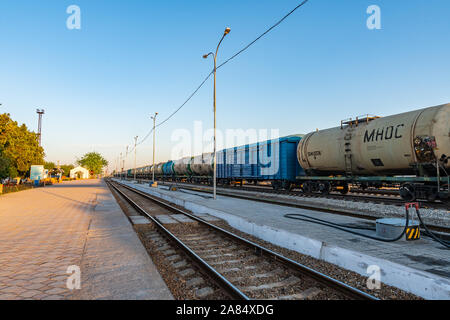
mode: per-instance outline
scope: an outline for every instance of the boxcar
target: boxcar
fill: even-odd
[[[301,139],[301,135],[296,135],[237,147],[224,150],[218,153],[218,172],[219,183],[227,183],[239,181],[246,181],[252,183],[256,183],[259,181],[264,181],[271,182],[274,189],[288,189],[294,186],[296,182],[296,177],[304,175],[304,171],[296,160],[296,153],[298,144]],[[219,162],[223,158],[223,164]]]

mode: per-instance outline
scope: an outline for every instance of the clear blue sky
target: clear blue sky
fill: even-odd
[[[85,0],[3,0],[0,4],[0,104],[0,112],[9,112],[14,119],[36,130],[37,122],[36,107],[44,108],[43,141],[48,160],[69,163],[86,152],[96,150],[105,155],[113,167],[118,154],[131,144],[135,135],[144,136],[151,127],[150,113],[158,111],[162,120],[181,104],[212,68],[212,60],[206,61],[200,57],[215,47],[225,27],[233,29],[222,45],[219,62],[230,56],[297,5],[300,1],[239,0],[220,1],[204,0],[180,1],[131,0],[127,1]],[[312,0],[272,32],[218,72],[218,127],[223,130],[231,128],[280,129],[280,135],[296,134],[338,125],[341,119],[363,114],[387,115],[450,102],[450,0],[353,0],[349,1]],[[182,128],[192,130],[194,120],[203,121],[204,126],[212,126],[212,80],[183,109],[158,131],[158,161],[168,160],[173,144],[170,138],[173,131]],[[81,30],[67,30],[66,25],[66,7],[76,3],[81,9]],[[368,30],[366,8],[373,3],[381,7],[382,30]],[[138,165],[151,162],[151,138],[138,149]]]

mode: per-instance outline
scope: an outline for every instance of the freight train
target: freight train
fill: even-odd
[[[348,193],[350,185],[364,189],[369,188],[398,187],[399,193],[405,201],[425,200],[432,201],[437,200],[450,201],[450,103],[386,117],[366,116],[343,120],[338,127],[312,132],[306,135],[295,135],[222,150],[217,153],[217,181],[219,185],[241,182],[254,183],[263,182],[270,183],[275,190],[299,188],[306,193],[327,194],[332,191],[338,191],[344,194]],[[214,154],[207,153],[194,157],[190,157],[155,165],[155,176],[160,180],[212,183]],[[139,179],[152,177],[152,165],[136,169],[136,175]],[[128,170],[127,174],[130,178],[134,176],[134,170]]]

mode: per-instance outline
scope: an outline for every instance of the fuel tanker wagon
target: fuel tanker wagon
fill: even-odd
[[[367,116],[342,121],[340,126],[333,128],[309,133],[300,141],[297,151],[298,161],[305,171],[307,176],[299,177],[306,192],[328,192],[335,187],[339,189],[344,193],[348,192],[348,183],[356,184],[364,188],[372,186],[379,187],[394,185],[400,185],[400,195],[406,200],[424,199],[431,200],[449,198],[450,148],[450,104],[442,105],[385,117]]]

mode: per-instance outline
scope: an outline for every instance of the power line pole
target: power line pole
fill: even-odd
[[[134,154],[134,179],[136,182],[136,154],[137,152],[136,147],[137,149],[137,144],[138,136],[137,136],[133,139],[135,139]]]
[[[128,156],[128,150],[129,146],[127,144],[126,149],[126,156],[124,158],[123,163],[124,161],[123,167],[125,168],[126,161],[126,160]],[[126,169],[125,169],[124,174],[125,181],[128,177],[127,174]]]
[[[122,168],[120,174],[120,180],[122,180],[123,169],[122,160],[122,152],[120,153],[119,168],[122,164]]]
[[[153,160],[152,173],[153,171],[152,185],[154,185],[154,187],[156,183],[155,180],[155,150],[156,132],[156,118],[158,114],[158,112],[155,112],[155,115],[150,118],[153,119]]]
[[[42,117],[44,113],[45,115],[45,110],[41,109],[37,109],[36,112],[38,115],[38,136],[39,146],[41,146],[41,142],[42,128]]]

